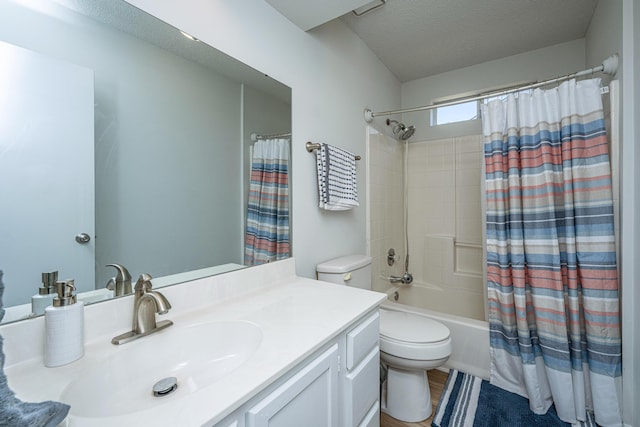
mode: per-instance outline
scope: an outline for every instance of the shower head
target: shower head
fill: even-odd
[[[408,127],[401,123],[395,120],[387,119],[385,124],[389,125],[394,124],[392,130],[394,135],[396,135],[400,140],[404,141],[409,139],[414,134],[416,129],[413,125],[408,126]]]
[[[412,125],[411,125],[407,127],[403,126],[401,123],[402,127],[402,128],[399,135],[401,140],[407,140],[412,137],[415,132],[416,128]]]

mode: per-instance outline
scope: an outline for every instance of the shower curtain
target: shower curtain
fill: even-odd
[[[553,89],[510,95],[505,99],[492,101],[482,107],[486,189],[487,271],[492,383],[528,398],[533,412],[543,414],[554,404],[559,417],[567,422],[586,421],[587,411],[593,411],[597,423],[603,426],[621,426],[621,341],[610,166],[599,79],[568,81]]]
[[[289,236],[289,187],[288,183],[289,165],[289,141],[282,139],[258,140],[254,146],[249,191],[245,240],[244,264],[250,266],[290,257]]]

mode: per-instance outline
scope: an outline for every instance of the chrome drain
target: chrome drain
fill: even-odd
[[[171,393],[176,390],[178,386],[176,377],[167,377],[162,379],[155,383],[152,390],[154,396],[159,397],[165,396]]]

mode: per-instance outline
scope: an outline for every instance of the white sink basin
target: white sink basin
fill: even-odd
[[[61,400],[71,406],[70,415],[90,418],[116,416],[145,410],[173,399],[178,399],[214,383],[239,367],[255,353],[262,340],[262,331],[253,323],[242,321],[220,321],[196,324],[184,327],[174,325],[163,331],[117,347],[116,353],[79,375],[78,379],[70,383],[62,393]],[[168,395],[157,397],[151,392],[155,383],[166,377],[177,377],[178,388]]]

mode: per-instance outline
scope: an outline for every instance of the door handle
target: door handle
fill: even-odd
[[[91,239],[91,237],[86,233],[80,233],[75,236],[75,240],[80,244],[84,244],[88,243]]]

